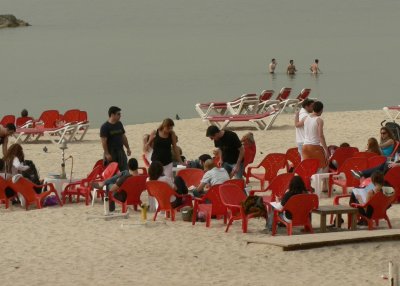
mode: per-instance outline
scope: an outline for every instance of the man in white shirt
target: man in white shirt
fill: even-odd
[[[312,111],[314,100],[309,99],[305,99],[302,103],[302,107],[298,113],[297,111],[295,117],[296,137],[296,142],[298,147],[298,151],[301,157],[302,157],[302,147],[304,143],[305,134],[304,133],[304,123],[305,119]]]

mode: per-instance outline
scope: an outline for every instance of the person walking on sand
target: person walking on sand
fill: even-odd
[[[274,74],[274,73],[277,63],[274,57],[271,61],[271,63],[269,65],[269,72],[270,74]]]
[[[323,105],[321,101],[316,101],[313,105],[313,111],[310,115],[305,118],[304,123],[304,143],[302,149],[302,159],[314,158],[319,160],[319,170],[322,171],[327,167],[328,163],[327,158],[328,154],[328,150],[323,130],[324,122],[321,117],[320,117],[323,111]]]
[[[234,132],[227,130],[221,130],[216,126],[208,126],[206,133],[206,137],[208,137],[214,141],[214,145],[218,148],[220,155],[221,161],[221,165],[228,173],[231,177],[235,176],[235,178],[240,179],[242,178],[244,169],[243,165],[244,153],[244,147],[237,134]]]
[[[100,130],[100,134],[102,146],[104,151],[104,155],[105,163],[107,164],[111,162],[117,162],[120,171],[128,170],[127,161],[127,155],[130,156],[131,152],[127,138],[125,134],[125,130],[120,120],[121,116],[121,109],[115,106],[111,106],[108,111],[109,119],[101,126]],[[126,154],[123,148],[125,145]]]
[[[169,118],[165,118],[159,127],[150,134],[150,137],[145,146],[144,150],[149,150],[152,146],[153,150],[151,157],[151,161],[157,161],[161,163],[163,167],[163,171],[164,175],[168,177],[173,178],[173,161],[177,161],[178,163],[183,164],[177,144],[177,136],[173,129],[174,125],[174,121]],[[177,158],[173,158],[174,155]]]
[[[295,67],[293,59],[292,61],[291,59],[287,68],[287,74],[292,75],[294,75],[297,71],[296,67]]]
[[[296,142],[298,147],[298,151],[301,157],[302,157],[302,147],[304,143],[305,132],[304,129],[304,122],[306,118],[313,110],[313,106],[314,100],[310,99],[305,99],[302,103],[302,107],[295,115],[296,138]]]
[[[12,123],[9,123],[4,127],[0,125],[0,145],[2,145],[2,148],[3,156],[5,156],[7,152],[8,144],[8,138],[14,134],[16,130],[16,126]]]
[[[319,68],[318,63],[319,65],[319,60],[317,59],[316,58],[314,62],[310,67],[310,72],[311,70],[312,74],[316,74],[314,75],[321,73],[321,70]]]

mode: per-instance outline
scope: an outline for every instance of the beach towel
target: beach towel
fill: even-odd
[[[324,149],[323,150],[322,146],[316,145],[311,145],[307,144],[302,146],[302,158],[305,159],[318,159],[320,163],[319,168],[325,168],[328,164]]]

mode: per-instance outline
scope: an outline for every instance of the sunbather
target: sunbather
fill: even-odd
[[[221,184],[225,182],[230,179],[229,175],[225,169],[224,168],[220,168],[215,165],[212,159],[208,159],[205,163],[204,166],[204,170],[206,171],[203,177],[200,182],[200,184],[194,191],[193,189],[193,194],[195,197],[199,197],[203,196],[206,192],[207,189],[214,185]]]
[[[168,183],[172,189],[173,188],[178,194],[186,194],[188,193],[188,189],[184,181],[180,176],[176,176],[174,180],[169,176],[164,175],[164,167],[162,163],[157,161],[153,161],[150,165],[148,169],[148,174],[149,176],[147,180],[150,181],[160,181]],[[182,199],[180,198],[176,198],[176,200],[172,203],[173,207],[176,207],[182,204]]]
[[[395,138],[391,130],[384,126],[385,127],[381,127],[380,132],[381,138],[379,146],[383,155],[387,157],[389,157],[393,151],[395,142]]]

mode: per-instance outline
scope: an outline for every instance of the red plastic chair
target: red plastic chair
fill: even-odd
[[[222,203],[221,198],[219,192],[219,187],[222,186],[218,184],[211,187],[203,197],[199,198],[194,198],[194,203],[192,221],[192,225],[195,225],[196,220],[198,212],[201,211],[205,213],[206,217],[206,227],[210,227],[211,221],[211,216],[221,217],[221,215],[224,219],[224,224],[226,224],[228,215],[226,206]],[[209,205],[211,205],[211,210],[209,209]]]
[[[319,160],[317,159],[305,159],[295,168],[294,173],[300,176],[305,184],[307,190],[311,192],[311,176],[317,173],[319,166]]]
[[[90,185],[89,187],[78,187],[79,192],[80,190],[80,195],[86,196],[85,197],[85,198],[90,196],[91,194],[92,196],[92,206],[94,205],[94,201],[96,197],[101,197],[101,199],[104,199],[104,194],[105,194],[104,190],[96,189],[92,189]],[[118,163],[114,162],[110,162],[104,170],[100,177],[101,177],[100,181],[104,181],[112,177],[118,173],[119,173]]]
[[[148,168],[150,165],[150,163],[147,159],[145,154],[142,154],[142,158],[145,166]]]
[[[53,128],[57,127],[57,122],[58,122],[60,118],[60,114],[58,110],[45,110],[47,111],[43,111],[41,115],[37,121],[42,121],[44,124],[43,128]]]
[[[290,182],[292,179],[294,175],[294,173],[284,173],[276,176],[271,182],[268,186],[267,189],[263,191],[261,190],[250,191],[250,196],[254,195],[258,192],[264,192],[271,191],[271,195],[262,196],[265,203],[276,201],[277,198],[282,199],[284,194],[288,190]]]
[[[71,204],[72,200],[72,196],[76,196],[77,198],[76,200],[78,204],[80,201],[80,197],[82,194],[85,198],[85,201],[86,205],[89,205],[90,197],[90,191],[92,182],[101,180],[100,179],[100,177],[103,170],[103,166],[98,165],[96,166],[95,164],[95,166],[85,179],[68,184],[64,189],[62,193],[62,201],[64,205],[66,202],[66,197],[68,197]]]
[[[357,152],[353,154],[353,157],[360,157],[368,159],[371,158],[378,156],[380,156],[375,153],[366,151],[362,151],[364,152]]]
[[[336,163],[337,168],[341,166],[347,158],[353,157],[354,153],[356,153],[359,151],[358,148],[354,147],[340,147],[338,148],[337,148],[333,155],[330,157],[329,162],[330,163],[329,165],[334,162]],[[335,172],[336,170],[337,169],[330,168],[330,172]]]
[[[280,91],[280,92],[277,97],[276,100],[283,101],[287,100],[292,90],[292,88],[287,88],[283,87]]]
[[[13,115],[6,115],[1,119],[0,124],[1,125],[5,127],[6,125],[10,123],[15,124],[15,116]]]
[[[232,184],[238,186],[245,194],[245,181],[242,179],[232,179],[228,180],[223,183],[224,185],[227,184]]]
[[[246,200],[246,196],[242,190],[238,186],[231,184],[224,184],[220,186],[219,191],[222,203],[226,207],[228,211],[228,215],[229,219],[225,232],[228,232],[230,225],[232,225],[233,221],[238,220],[242,220],[242,229],[243,233],[247,233],[248,219],[255,217],[253,214],[246,215],[243,208],[242,203]]]
[[[80,111],[79,116],[79,120],[77,121],[81,123],[85,123],[89,122],[87,112],[85,111]]]
[[[351,206],[357,208],[361,207],[362,208],[366,208],[369,206],[373,208],[373,212],[371,218],[361,215],[359,216],[368,222],[368,229],[371,230],[373,229],[373,221],[378,227],[380,219],[386,219],[389,228],[392,228],[389,218],[387,215],[387,210],[391,204],[395,201],[397,195],[390,196],[386,196],[381,192],[377,192],[366,204],[351,204]]]
[[[146,184],[146,188],[149,194],[155,198],[158,203],[158,207],[154,215],[153,221],[155,221],[159,212],[165,210],[167,218],[170,214],[171,221],[175,221],[175,211],[179,211],[182,207],[187,206],[192,206],[192,199],[191,195],[181,195],[176,193],[171,187],[168,183],[160,181],[147,181]],[[174,209],[170,202],[172,196],[174,196],[177,198],[182,198],[182,204]]]
[[[367,158],[355,157],[354,158],[350,158],[345,161],[342,165],[340,165],[336,173],[330,175],[329,177],[328,196],[330,197],[332,193],[332,189],[333,185],[337,185],[343,188],[343,194],[347,194],[347,187],[356,187],[360,185],[360,180],[353,177],[351,173],[351,170],[361,171],[367,169],[368,165]],[[344,173],[345,178],[338,177],[340,173]]]
[[[177,176],[180,176],[183,180],[185,183],[187,187],[193,186],[197,187],[200,183],[200,182],[204,175],[204,171],[200,169],[196,168],[185,168],[187,169],[182,169],[177,172]]]
[[[288,235],[292,235],[292,231],[293,227],[298,226],[303,226],[306,231],[313,233],[312,225],[311,224],[310,215],[313,210],[318,208],[319,204],[318,197],[316,194],[300,194],[292,196],[281,210],[274,209],[274,215],[272,227],[272,235],[274,236],[276,233],[277,224],[280,222],[286,226]],[[291,222],[287,222],[278,215],[284,212],[289,212],[292,216]]]
[[[11,181],[7,180],[0,176],[0,204],[3,203],[5,204],[5,208],[8,209],[9,207],[9,201],[17,196],[15,194],[13,197],[7,198],[6,193],[5,195],[5,190],[7,187],[11,187],[12,183]]]
[[[274,93],[274,90],[263,90],[261,93],[259,98],[260,102],[266,101],[271,99]]]
[[[396,193],[396,196],[399,201],[400,199],[400,167],[398,166],[399,167],[394,167],[389,169],[386,173],[384,177],[385,181],[391,186],[393,187]]]
[[[388,157],[393,158],[394,158],[395,154],[399,151],[400,145],[400,141],[395,141],[394,148],[390,156]]]
[[[301,161],[301,157],[298,151],[298,148],[296,147],[292,148],[289,148],[286,152],[286,160],[287,160],[286,164],[287,172],[290,172],[290,170],[294,170],[300,163]]]
[[[378,155],[371,157],[366,160],[368,160],[367,165],[368,163],[368,168],[372,168],[377,167],[383,164],[387,161],[387,158],[385,156],[381,155]]]
[[[66,122],[64,123],[74,124],[78,124],[76,123],[80,122],[80,110],[78,109],[70,109],[72,110],[67,110],[62,117],[62,119]]]
[[[37,208],[40,209],[42,208],[42,204],[45,198],[52,194],[55,195],[60,206],[62,206],[62,203],[52,183],[41,185],[35,185],[30,181],[22,177],[20,177],[17,181],[11,185],[12,189],[16,192],[20,194],[24,197],[25,201],[26,210],[28,210],[30,204],[36,204]],[[50,190],[40,193],[42,194],[37,194],[34,190],[35,187],[46,187],[50,189]]]
[[[266,156],[261,162],[258,166],[253,166],[248,167],[246,177],[246,183],[249,183],[249,178],[252,177],[260,181],[261,190],[264,190],[265,182],[270,182],[277,174],[279,170],[286,167],[286,155],[281,153],[271,153]],[[253,169],[259,169],[264,167],[264,173],[254,173]]]
[[[110,191],[109,198],[109,202],[113,201],[118,204],[122,206],[122,213],[126,213],[128,205],[132,205],[137,212],[137,206],[142,204],[142,201],[140,199],[142,192],[146,190],[146,185],[147,175],[136,175],[138,176],[133,176],[126,179],[123,184],[119,187],[118,192],[125,191],[127,195],[127,198],[125,202],[122,202],[116,199]]]
[[[97,166],[101,166],[102,170],[101,173],[103,172],[105,168],[104,165],[104,161],[103,159],[99,159],[94,165],[92,169],[96,168]]]
[[[33,125],[33,120],[35,120],[31,117],[20,117],[16,118],[16,123],[15,123],[17,128],[27,128],[31,126],[27,123],[32,123]]]

